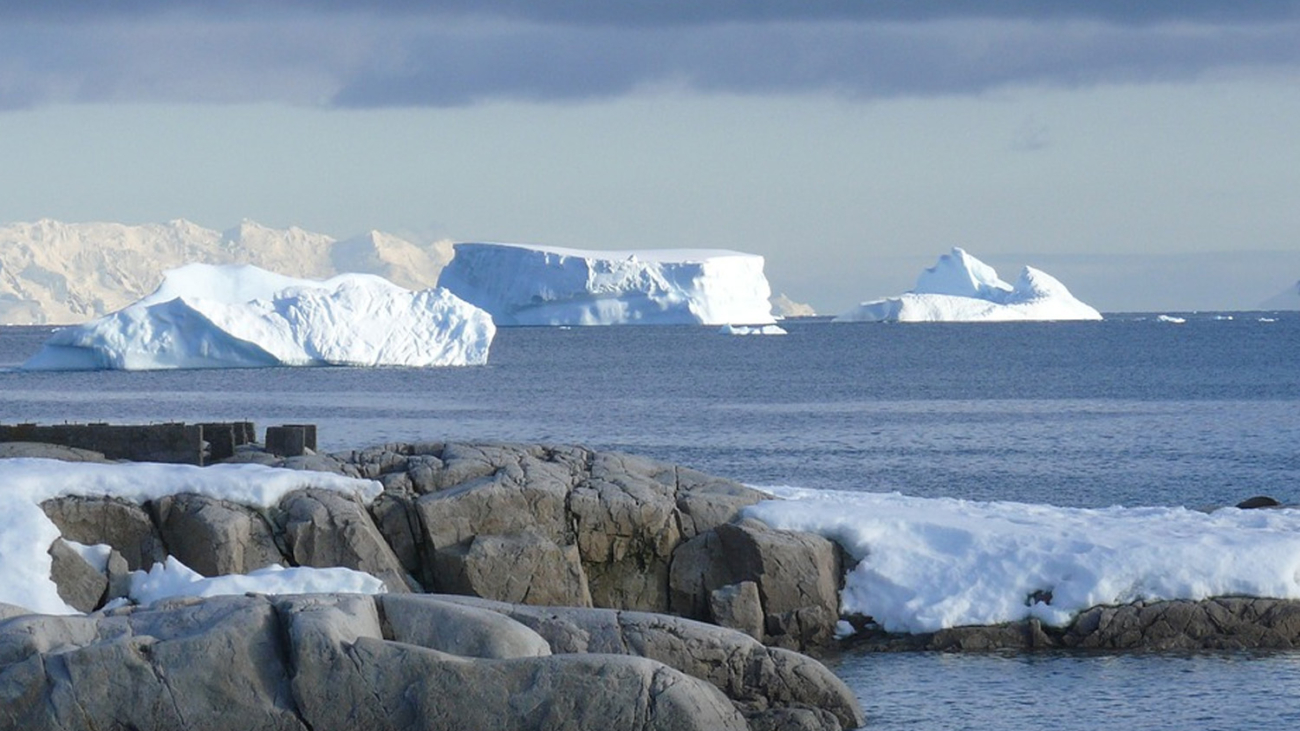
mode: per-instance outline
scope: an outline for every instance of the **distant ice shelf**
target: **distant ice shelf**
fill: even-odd
[[[440,276],[439,285],[490,313],[498,326],[554,326],[639,324],[765,325],[775,323],[769,300],[771,289],[763,272],[764,262],[761,256],[726,250],[659,250],[597,251],[498,243],[456,243],[455,254]]]
[[[1103,316],[1098,311],[1075,298],[1062,283],[1040,270],[1026,265],[1014,285],[1001,280],[994,269],[956,246],[920,275],[913,290],[900,296],[865,302],[835,318],[835,322],[876,321],[926,322],[1056,321],[1061,320],[1100,320]]]
[[[59,329],[22,368],[30,370],[141,370],[330,365],[371,366],[435,366],[484,364],[496,329],[489,315],[442,289],[406,290],[372,274],[343,274],[324,281],[296,279],[248,265],[192,264],[168,272],[156,291],[124,309],[85,324]]]

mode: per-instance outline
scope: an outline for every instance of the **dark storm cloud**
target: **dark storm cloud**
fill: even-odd
[[[353,107],[459,105],[497,99],[559,101],[610,97],[658,86],[738,94],[832,92],[859,98],[906,95],[970,94],[1017,84],[1064,85],[1194,79],[1206,74],[1256,69],[1295,70],[1300,63],[1300,0],[1257,3],[1183,1],[1058,3],[1024,1],[945,3],[910,0],[714,2],[446,0],[427,2],[328,0],[165,2],[159,0],[0,2],[0,110],[57,102],[124,101],[229,102],[269,101]]]

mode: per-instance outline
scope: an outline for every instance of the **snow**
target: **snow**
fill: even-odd
[[[858,563],[847,574],[841,609],[869,616],[890,632],[930,632],[953,626],[993,624],[1036,617],[1050,625],[1065,626],[1077,612],[1093,606],[1123,604],[1141,600],[1201,599],[1229,595],[1300,599],[1300,511],[1289,509],[1249,510],[1226,508],[1209,513],[1170,507],[1083,509],[1008,502],[979,502],[948,498],[930,499],[888,494],[761,488],[790,499],[762,502],[744,512],[776,528],[815,532],[840,543]],[[1050,593],[1050,604],[1030,599]]]
[[[490,312],[498,326],[648,324],[769,324],[775,322],[768,299],[772,293],[763,271],[764,261],[761,256],[725,250],[674,250],[594,251],[516,244],[456,243],[454,259],[443,269],[438,283],[460,297]]]
[[[0,557],[0,602],[21,606],[36,612],[62,614],[74,612],[59,597],[50,576],[51,560],[47,550],[60,533],[40,507],[41,502],[61,496],[104,496],[140,503],[173,494],[193,493],[259,508],[275,506],[288,492],[309,487],[350,493],[369,504],[383,489],[378,483],[327,473],[280,469],[251,464],[223,464],[206,467],[149,463],[73,463],[48,459],[0,459]],[[356,577],[348,577],[345,586],[357,586]]]
[[[191,264],[168,272],[155,292],[113,314],[85,324],[58,330],[22,368],[33,370],[162,369],[336,365],[373,366],[431,366],[484,364],[496,330],[489,315],[441,289],[409,291],[372,274],[345,274],[323,281],[291,278],[249,265]]]
[[[719,331],[722,334],[735,335],[785,335],[789,333],[782,328],[776,325],[753,326],[735,325],[723,325]]]
[[[263,594],[346,593],[376,594],[385,593],[386,589],[381,580],[367,573],[341,567],[330,568],[286,567],[272,565],[248,573],[205,578],[173,557],[168,557],[165,563],[157,563],[149,570],[132,572],[131,578],[130,599],[139,604],[148,604],[162,599],[174,597],[207,597],[225,595],[242,595],[250,592]]]
[[[923,271],[914,289],[897,297],[865,302],[835,318],[835,322],[875,321],[934,322],[1051,321],[1066,320],[1102,320],[1098,311],[1075,298],[1062,283],[1040,270],[1026,266],[1013,286],[1000,279],[995,270],[956,246],[949,254],[942,255],[934,266]]]

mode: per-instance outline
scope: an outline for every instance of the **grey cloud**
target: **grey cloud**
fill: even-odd
[[[1079,86],[1098,83],[1183,80],[1221,67],[1294,66],[1300,62],[1300,24],[1199,33],[1178,29],[1162,32],[1062,24],[1053,26],[980,22],[910,25],[794,24],[621,31],[540,27],[472,40],[432,33],[407,45],[401,64],[363,69],[343,86],[333,101],[342,106],[455,105],[496,98],[563,99],[598,98],[656,85],[745,94],[829,91],[859,98],[976,93],[1014,84]]]
[[[948,19],[1086,19],[1119,24],[1189,21],[1222,23],[1265,22],[1296,18],[1300,13],[1300,0],[1273,0],[1269,2],[1224,2],[1220,0],[1081,0],[989,0],[971,3],[951,0],[607,0],[331,0],[193,0],[41,0],[0,0],[0,17],[59,22],[171,15],[181,12],[217,17],[273,17],[295,14],[349,13],[377,16],[487,17],[566,25],[685,25],[727,22],[842,21],[926,21]]]
[[[1300,20],[1257,24],[1167,23],[1145,26],[1077,20],[974,19],[919,22],[784,21],[610,26],[410,15],[304,13],[289,4],[262,18],[236,12],[225,18],[202,17],[191,12],[153,13],[154,2],[129,3],[141,16],[117,17],[92,23],[24,22],[0,23],[0,110],[58,102],[280,102],[360,108],[390,106],[455,106],[497,99],[559,101],[613,97],[656,86],[741,94],[828,92],[856,98],[977,93],[1017,84],[1072,86],[1102,83],[1183,80],[1222,70],[1259,68],[1295,70],[1300,64]],[[233,1],[203,6],[243,8],[249,4]],[[351,4],[338,0],[328,4],[341,12]],[[76,4],[65,1],[52,4],[66,10]],[[774,13],[787,5],[768,2]],[[382,5],[396,13],[400,2]],[[496,2],[508,11],[514,3]]]

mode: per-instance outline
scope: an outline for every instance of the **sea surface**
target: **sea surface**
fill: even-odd
[[[121,422],[252,420],[258,424],[317,423],[321,449],[336,450],[402,440],[477,440],[572,443],[644,454],[752,483],[1079,506],[1144,505],[1221,506],[1262,494],[1300,504],[1300,313],[1179,313],[1179,323],[1150,314],[1111,314],[1103,322],[972,324],[838,324],[817,320],[787,322],[787,336],[730,336],[706,327],[519,328],[499,331],[486,367],[431,369],[292,368],[134,373],[39,373],[16,370],[50,333],[50,328],[0,328],[0,422]],[[845,654],[829,662],[860,696],[875,729],[1092,729],[1103,723],[1150,729],[1295,728],[1300,724],[1300,653],[1200,653],[1196,654],[885,655]]]

